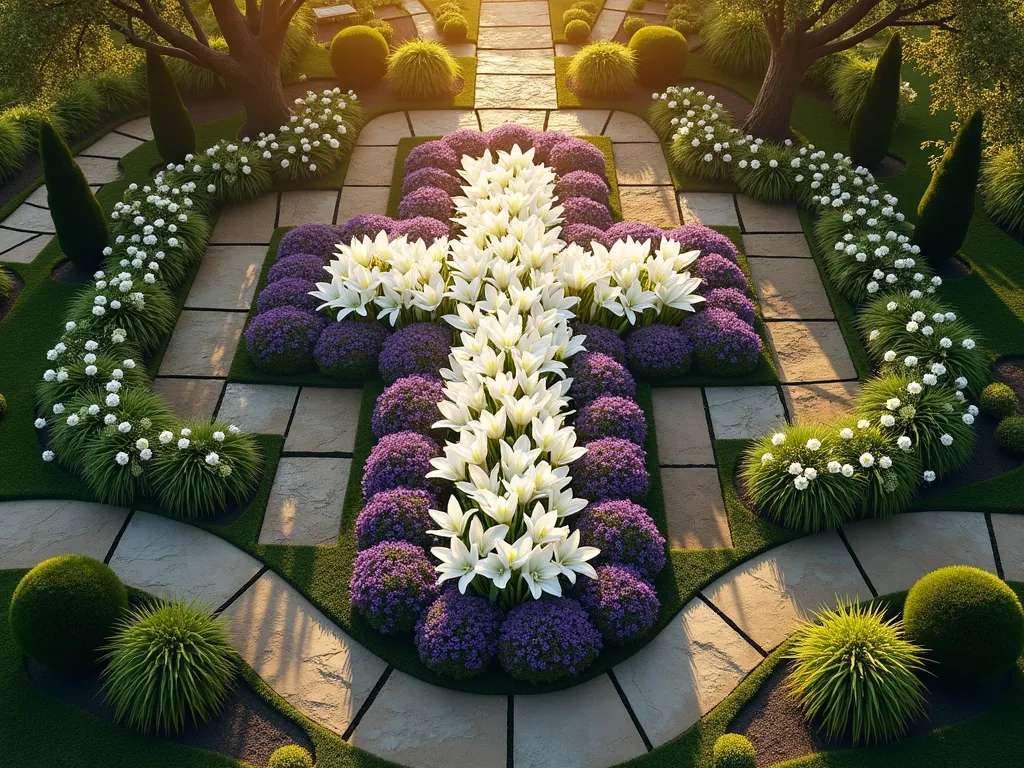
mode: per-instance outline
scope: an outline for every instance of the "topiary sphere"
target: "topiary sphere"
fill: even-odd
[[[596,17],[597,11],[597,6],[589,0],[575,0],[577,1],[572,3],[571,8],[576,9],[583,10]]]
[[[987,385],[983,390],[979,399],[979,407],[982,413],[994,419],[1000,420],[1013,415],[1018,407],[1018,401],[1015,391],[1006,384],[999,382],[994,382]]]
[[[623,29],[628,38],[632,39],[633,36],[640,30],[647,26],[646,20],[641,17],[629,17],[624,20],[623,25]]]
[[[726,733],[718,738],[713,747],[713,768],[756,768],[756,751],[750,741],[742,735],[733,733]]]
[[[446,21],[443,27],[443,34],[446,41],[455,43],[465,41],[468,34],[468,24],[465,16],[454,16]]]
[[[333,70],[345,87],[365,87],[374,85],[384,77],[386,71],[389,46],[383,35],[377,30],[368,26],[358,25],[340,30],[332,41],[330,49],[330,61]]]
[[[98,657],[97,651],[106,642],[128,605],[126,589],[112,569],[104,563],[82,555],[70,554],[52,558],[37,565],[22,578],[12,596],[9,612],[10,629],[15,641],[23,653],[40,664],[62,673],[71,674],[86,672]]]
[[[649,87],[660,88],[678,81],[681,77],[687,63],[688,55],[687,41],[681,33],[666,26],[643,26],[632,35],[628,46],[635,58],[638,82]]]
[[[922,577],[909,591],[904,607],[904,629],[907,639],[927,649],[930,657],[937,663],[933,669],[936,674],[952,683],[965,686],[983,683],[1005,673],[1013,667],[1024,648],[1024,610],[1014,591],[996,576],[980,569],[968,566],[951,566],[936,570]]]
[[[313,768],[313,759],[309,752],[303,748],[297,745],[286,745],[276,750],[271,756],[268,763],[267,768]]]
[[[568,24],[575,20],[579,20],[583,21],[592,27],[594,23],[595,19],[593,15],[582,9],[571,8],[563,12],[562,18],[563,26]]]
[[[571,44],[580,44],[586,41],[589,37],[591,33],[591,26],[582,20],[577,19],[571,21],[564,26],[564,32],[567,42]]]
[[[997,427],[995,431],[995,440],[1001,449],[1011,454],[1024,454],[1024,417],[1007,417]]]

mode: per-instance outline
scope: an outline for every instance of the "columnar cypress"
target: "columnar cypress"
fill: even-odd
[[[870,169],[877,167],[886,156],[895,129],[901,82],[902,49],[900,34],[894,34],[879,58],[864,98],[854,114],[849,135],[851,157],[857,164]]]
[[[195,130],[190,114],[185,106],[169,69],[161,56],[157,52],[146,50],[146,64],[150,119],[155,141],[161,157],[168,162],[181,163],[186,155],[195,152],[196,146]]]

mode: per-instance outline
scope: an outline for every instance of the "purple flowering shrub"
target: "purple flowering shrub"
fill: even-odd
[[[597,352],[585,352],[573,356],[568,375],[573,379],[570,389],[570,394],[578,406],[582,406],[603,395],[614,395],[635,400],[636,388],[634,379],[625,367],[607,355]]]
[[[415,641],[421,661],[434,672],[445,676],[463,679],[479,675],[485,671],[496,654],[503,615],[500,609],[491,605],[485,597],[461,594],[455,589],[449,588],[444,591],[422,616],[416,627]]]
[[[298,253],[283,258],[274,263],[269,269],[267,278],[268,284],[288,278],[301,278],[314,283],[318,281],[329,281],[324,267],[328,260],[315,254]]]
[[[430,434],[433,424],[442,418],[437,404],[444,399],[444,388],[441,379],[437,377],[416,374],[400,378],[386,388],[376,401],[371,421],[372,432],[379,438],[385,435],[407,430],[424,434]]]
[[[443,488],[443,483],[436,479],[428,479],[425,475],[433,469],[430,459],[440,455],[441,451],[437,443],[428,436],[406,431],[383,436],[373,448],[365,464],[362,485],[363,499],[369,499],[379,492],[401,487],[426,490],[438,495]]]
[[[625,221],[616,223],[605,232],[602,244],[609,249],[618,240],[626,240],[629,236],[636,242],[651,241],[651,250],[653,251],[659,247],[662,240],[665,236],[664,230],[646,223],[633,221]]]
[[[750,372],[757,366],[762,350],[762,340],[752,327],[732,311],[712,308],[704,310],[691,319],[687,326],[692,333],[695,361],[705,373],[723,375],[736,375]]]
[[[577,676],[597,658],[602,646],[601,634],[591,622],[586,612],[578,602],[568,597],[559,597],[527,601],[509,611],[500,629],[498,655],[502,668],[513,678],[538,684],[549,683],[567,677]]]
[[[422,239],[428,247],[438,239],[450,236],[450,224],[430,217],[418,216],[413,218],[395,221],[390,233],[393,238],[405,235],[411,243]]]
[[[336,250],[336,246],[341,240],[341,228],[331,224],[307,223],[299,226],[284,234],[279,242],[277,253],[278,260],[291,255],[302,253],[317,255],[325,259],[331,258]]]
[[[611,213],[607,205],[599,203],[585,197],[572,197],[561,202],[564,209],[564,225],[568,227],[577,224],[587,224],[593,226],[602,231],[606,230],[612,226],[612,220]]]
[[[430,186],[424,186],[406,193],[399,204],[399,217],[404,220],[422,216],[431,218],[446,222],[453,216],[454,208],[451,195],[442,188]]]
[[[440,369],[448,364],[448,359],[451,342],[451,332],[448,327],[431,323],[414,323],[399,330],[387,337],[382,347],[379,360],[380,372],[386,383],[393,383],[402,377],[416,374],[429,375],[437,375]]]
[[[518,146],[521,151],[525,152],[533,147],[535,131],[527,127],[514,124],[503,124],[486,133],[488,146],[493,153],[500,151],[511,152],[514,146]]]
[[[390,217],[379,214],[358,214],[345,223],[341,229],[339,241],[347,245],[353,240],[368,237],[373,241],[381,231],[390,234],[395,225],[395,221]]]
[[[591,172],[601,177],[605,177],[607,172],[607,161],[603,152],[593,144],[582,139],[572,138],[555,144],[549,154],[549,163],[560,177],[575,171],[582,170]]]
[[[602,551],[596,562],[628,565],[636,570],[644,579],[653,580],[666,564],[665,540],[648,512],[641,505],[625,500],[609,500],[589,505],[580,515],[577,521],[581,545],[597,547]]]
[[[395,634],[413,630],[421,615],[439,595],[435,572],[423,549],[407,542],[382,542],[356,555],[351,582],[351,604],[375,629],[384,634]]]
[[[357,549],[361,551],[386,541],[403,541],[423,548],[431,544],[431,536],[425,532],[434,525],[428,510],[436,507],[436,501],[430,493],[424,490],[399,487],[379,492],[371,497],[358,516],[355,525]]]
[[[569,466],[574,496],[594,501],[608,499],[642,499],[647,493],[650,479],[646,467],[646,451],[638,445],[622,438],[607,437],[586,444],[587,452]]]
[[[533,145],[535,150],[534,161],[544,164],[550,165],[550,154],[554,147],[574,138],[568,134],[560,131],[545,131],[535,133]]]
[[[562,229],[561,237],[567,244],[577,244],[586,250],[590,250],[592,241],[603,242],[604,231],[590,224],[580,223],[566,226]]]
[[[701,250],[701,256],[718,254],[736,263],[738,255],[738,250],[732,240],[720,233],[708,227],[697,224],[688,224],[675,228],[667,233],[667,237],[680,243],[682,252],[694,250]]]
[[[403,195],[407,195],[412,192],[424,187],[436,187],[442,189],[451,196],[462,195],[461,185],[462,181],[458,178],[438,168],[426,167],[413,172],[405,176],[403,180]]]
[[[272,373],[285,374],[300,373],[312,368],[314,347],[325,325],[325,320],[318,316],[291,306],[281,306],[255,316],[250,322],[245,332],[247,350],[254,364],[261,370]]]
[[[625,342],[614,331],[599,325],[582,323],[571,326],[574,334],[585,336],[584,345],[587,352],[595,352],[604,354],[621,364],[626,363],[626,351]]]
[[[289,277],[267,284],[260,293],[257,302],[257,311],[259,315],[278,307],[289,306],[314,314],[321,301],[309,294],[316,289],[316,285],[311,281],[298,277]]]
[[[752,326],[754,325],[756,316],[754,304],[743,291],[736,288],[715,288],[707,293],[705,305],[705,309],[723,309],[731,311],[738,315],[742,320]]]
[[[459,160],[466,155],[475,158],[481,158],[488,147],[487,136],[480,132],[467,129],[460,129],[445,135],[440,141],[454,151]]]
[[[378,369],[378,359],[384,342],[388,335],[387,329],[379,323],[344,320],[329,324],[320,335],[313,352],[314,360],[319,371],[327,376],[343,379],[359,379],[368,378],[376,374]]]
[[[578,442],[585,444],[607,437],[621,438],[642,446],[646,440],[647,424],[643,410],[634,401],[616,396],[604,396],[596,399],[581,409],[577,415],[575,426]]]
[[[704,281],[702,288],[706,290],[720,288],[734,288],[745,293],[748,287],[746,276],[738,265],[721,255],[713,253],[699,258],[696,263],[696,271]]]
[[[614,646],[628,645],[646,635],[654,625],[660,608],[660,603],[652,586],[643,580],[637,571],[625,565],[602,565],[597,568],[597,579],[583,579],[579,591],[579,601],[608,644]]]
[[[692,346],[687,336],[675,327],[659,324],[655,324],[632,331],[626,339],[626,354],[629,369],[638,376],[649,378],[663,378],[681,376],[690,370],[692,359]]]
[[[439,168],[454,176],[461,167],[461,157],[447,144],[439,140],[433,140],[413,147],[405,159],[404,168],[406,174],[427,167]]]
[[[558,178],[555,187],[555,193],[559,200],[564,200],[577,197],[584,197],[606,206],[608,205],[610,191],[608,185],[601,176],[584,170],[571,172]]]

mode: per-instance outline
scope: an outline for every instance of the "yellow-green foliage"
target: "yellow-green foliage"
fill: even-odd
[[[631,36],[629,47],[635,56],[638,82],[649,87],[660,88],[676,82],[681,78],[688,59],[688,49],[686,39],[677,31],[665,26],[643,26]]]
[[[628,17],[623,23],[623,28],[625,33],[630,39],[641,29],[647,26],[646,20],[641,17]]]
[[[587,23],[591,27],[593,26],[595,19],[594,15],[582,9],[570,8],[563,13],[562,17],[563,27],[572,21],[581,20]]]
[[[452,95],[455,82],[460,75],[458,64],[446,47],[442,44],[434,41],[419,39],[413,39],[401,45],[387,60],[387,73],[392,89],[399,98],[414,100],[430,100]]]
[[[985,209],[992,220],[1008,229],[1018,232],[1024,232],[1024,150],[1014,147],[1005,147],[987,159],[983,165],[980,185]]]
[[[0,179],[5,178],[20,169],[23,157],[29,145],[29,140],[23,125],[17,120],[6,112],[0,114]]]
[[[389,47],[387,42],[379,31],[367,26],[359,25],[346,28],[339,31],[332,41],[330,51],[331,66],[344,87],[358,88],[371,86],[380,81],[386,72]]]
[[[636,77],[636,64],[633,52],[621,43],[609,41],[603,41],[590,44],[584,47],[573,56],[568,67],[568,74],[580,95],[609,99],[624,96],[630,92]]]
[[[225,81],[217,74],[209,69],[175,57],[167,57],[166,63],[180,91],[192,95],[204,97],[223,92],[226,88]],[[218,35],[209,36],[210,47],[217,51],[224,53],[228,52],[228,45],[222,36]]]
[[[564,30],[566,40],[571,44],[581,44],[589,38],[591,33],[591,26],[582,20],[574,20],[565,25]]]
[[[716,67],[730,73],[762,75],[767,69],[771,53],[770,45],[763,21],[757,16],[722,12],[701,28],[702,38],[706,55]]]
[[[575,0],[577,1],[572,3],[572,8],[586,11],[587,13],[596,18],[597,10],[597,6],[589,0]]]
[[[466,18],[461,15],[449,16],[445,23],[443,29],[444,36],[447,41],[455,43],[464,41],[468,34],[468,23]]]
[[[828,90],[833,97],[835,114],[843,123],[849,123],[864,97],[879,59],[860,56],[851,56],[837,65]],[[896,119],[898,124],[903,120],[911,103],[917,94],[910,88],[908,83],[901,83]]]
[[[366,23],[366,25],[378,31],[382,35],[389,46],[393,37],[394,30],[392,26],[387,20],[375,18]]]
[[[10,295],[14,288],[14,279],[11,273],[2,267],[0,267],[0,299],[5,299]]]

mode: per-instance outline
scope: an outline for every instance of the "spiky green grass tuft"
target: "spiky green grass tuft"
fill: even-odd
[[[387,73],[392,89],[399,98],[413,100],[431,100],[453,95],[454,86],[460,72],[457,62],[442,43],[420,39],[413,39],[399,46],[388,59]]]
[[[797,154],[796,147],[766,142],[754,145],[758,149],[734,164],[731,169],[732,176],[738,187],[747,195],[763,202],[779,203],[794,199],[796,184],[795,178],[799,171],[791,165]]]
[[[701,32],[705,53],[714,66],[724,71],[736,74],[763,75],[767,69],[771,54],[771,49],[764,23],[759,16],[729,12],[722,12],[702,27]]]
[[[627,95],[632,90],[636,75],[635,55],[627,47],[619,43],[610,41],[603,41],[589,44],[580,49],[571,59],[568,69],[568,74],[580,94],[594,98],[611,99]]]
[[[167,57],[166,62],[169,69],[179,90],[183,93],[191,95],[204,97],[225,92],[226,84],[222,77],[209,69],[175,57]],[[223,53],[228,53],[228,46],[224,38],[218,34],[209,37],[209,45],[213,50]]]
[[[6,112],[0,114],[0,180],[12,175],[22,167],[23,160],[30,144],[28,135],[25,130],[24,124],[11,116]]]
[[[1010,147],[1005,147],[986,160],[983,165],[980,183],[981,192],[986,212],[994,222],[1014,232],[1024,232],[1024,150]]]

